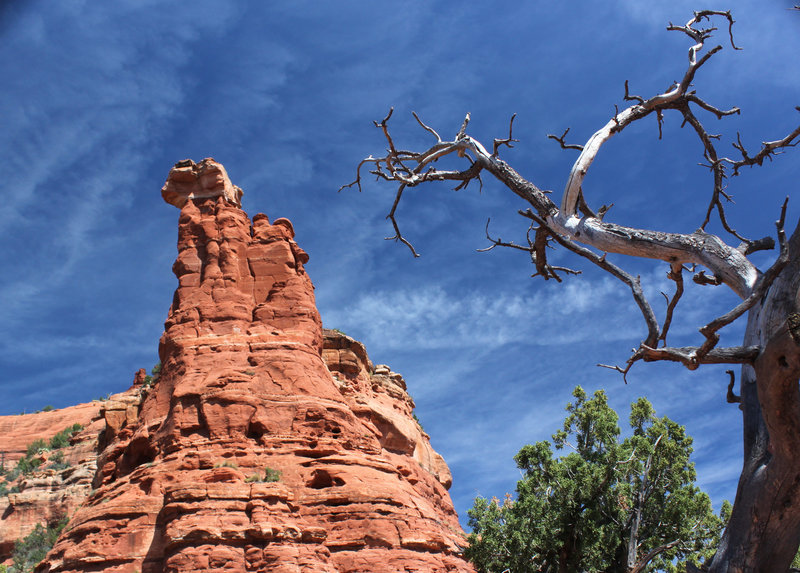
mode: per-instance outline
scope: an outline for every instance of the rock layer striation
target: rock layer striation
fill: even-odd
[[[401,376],[371,362],[361,344],[337,331],[322,331],[311,282],[303,267],[309,256],[296,244],[291,222],[258,214],[251,221],[239,206],[240,190],[231,184],[222,166],[207,158],[202,163],[180,162],[171,172],[162,193],[166,201],[180,208],[178,254],[173,270],[179,280],[159,347],[162,369],[154,386],[140,385],[135,399],[105,410],[92,491],[37,571],[170,571],[292,572],[473,571],[459,554],[464,541],[447,489],[451,482],[449,470],[411,414],[413,405]]]

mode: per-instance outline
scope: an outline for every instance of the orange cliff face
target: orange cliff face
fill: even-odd
[[[160,344],[161,374],[153,388],[139,387],[131,399],[104,411],[92,491],[37,571],[176,572],[180,571],[287,572],[473,571],[459,554],[465,541],[447,491],[451,481],[450,472],[412,416],[413,405],[401,376],[382,366],[373,366],[360,343],[335,331],[323,331],[309,277],[303,267],[309,256],[295,243],[291,222],[258,214],[251,222],[239,206],[241,190],[231,184],[223,167],[208,158],[198,164],[186,160],[174,166],[162,191],[165,200],[180,208],[178,256],[173,269],[179,281]]]

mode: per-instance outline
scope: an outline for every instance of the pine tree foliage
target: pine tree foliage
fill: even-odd
[[[469,513],[470,545],[465,554],[480,572],[509,573],[587,571],[616,571],[630,573],[685,570],[686,562],[699,563],[711,555],[723,522],[713,513],[708,496],[695,487],[696,472],[690,458],[693,443],[683,427],[666,417],[657,418],[651,404],[644,397],[632,404],[629,422],[633,434],[621,441],[617,414],[609,407],[605,392],[597,391],[591,399],[579,386],[573,393],[575,401],[566,406],[567,415],[562,429],[554,434],[552,442],[541,442],[523,447],[514,459],[524,473],[517,485],[516,500],[507,495],[503,502],[478,497]]]
[[[53,525],[44,526],[41,524],[37,524],[32,532],[24,538],[16,542],[12,556],[13,560],[13,564],[9,570],[9,573],[27,573],[32,572],[35,568],[45,557],[48,552],[54,545],[60,533],[68,523],[66,518]]]

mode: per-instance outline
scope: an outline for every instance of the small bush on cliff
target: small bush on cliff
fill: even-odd
[[[58,471],[66,469],[70,467],[70,463],[65,460],[63,452],[59,451],[53,455],[48,459],[49,463],[46,469],[52,469]]]
[[[221,462],[214,465],[213,468],[221,468],[225,467],[234,469],[238,469],[238,465],[236,463],[228,461],[224,461],[226,462]]]
[[[245,479],[245,483],[264,482],[276,482],[280,481],[282,475],[280,470],[273,469],[266,466],[265,472],[263,477],[258,473],[252,475]]]
[[[33,531],[26,537],[16,542],[12,556],[13,564],[9,572],[18,573],[25,573],[32,572],[36,566],[44,559],[48,551],[52,548],[60,533],[67,524],[68,520],[65,518],[54,525],[45,527],[41,524],[37,524]]]
[[[66,428],[51,438],[49,442],[49,449],[54,450],[69,446],[69,442],[71,437],[84,428],[81,424],[76,423],[71,426]]]
[[[9,475],[9,480],[12,481],[21,475],[27,475],[38,469],[42,462],[37,458],[31,458],[26,456],[18,461],[17,465]]]
[[[69,445],[70,437],[84,428],[81,424],[76,423],[66,428],[54,436],[48,442],[43,439],[38,439],[28,445],[25,456],[18,461],[16,467],[7,474],[7,482],[15,481],[20,475],[29,475],[41,466],[42,461],[36,457],[44,452],[60,449]],[[60,457],[56,456],[51,461],[55,462],[54,469],[64,469],[70,465],[63,460],[63,453]]]
[[[161,362],[156,363],[151,370],[150,375],[146,375],[144,379],[144,387],[147,388],[152,387],[158,380],[162,367]]]
[[[38,439],[33,442],[29,444],[26,450],[26,457],[30,458],[41,453],[49,450],[48,443],[43,439]]]
[[[0,482],[0,497],[5,496],[12,493],[19,493],[20,490],[18,486],[16,485],[9,487],[9,482]]]

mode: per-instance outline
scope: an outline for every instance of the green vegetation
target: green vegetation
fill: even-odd
[[[225,461],[226,462],[221,462],[214,465],[213,468],[219,468],[226,467],[236,469],[238,469],[238,465],[233,462]]]
[[[75,434],[82,430],[83,426],[77,423],[66,428],[51,438],[48,445],[50,450],[60,449],[69,445],[70,438]]]
[[[0,495],[5,495],[14,491],[20,491],[17,485],[8,490],[8,484],[22,476],[31,474],[41,466],[42,460],[37,457],[46,452],[60,449],[69,445],[70,438],[76,433],[83,429],[82,425],[77,423],[59,432],[48,441],[39,438],[27,446],[25,456],[18,461],[16,466],[10,471],[5,470],[4,456],[2,462],[2,471],[0,475],[5,475],[6,481],[0,485]],[[46,467],[58,470],[65,469],[70,465],[65,460],[62,452],[58,452],[50,457],[50,464]]]
[[[140,389],[139,393],[142,398],[147,395],[149,391],[158,381],[161,372],[162,366],[160,362],[159,362],[153,366],[150,374],[145,376],[144,381]]]
[[[51,405],[47,405],[41,409],[35,411],[34,413],[37,414],[39,413],[53,411],[54,407]],[[25,415],[25,411],[23,411],[21,415]]]
[[[37,458],[32,458],[26,456],[18,461],[17,465],[8,475],[6,480],[10,482],[16,480],[21,475],[28,475],[34,472],[41,464],[41,460]]]
[[[598,390],[590,400],[580,386],[572,393],[577,401],[566,406],[567,416],[562,429],[552,436],[554,448],[573,452],[554,458],[549,441],[523,447],[514,459],[524,475],[517,485],[515,501],[508,494],[503,502],[478,497],[468,515],[472,531],[465,555],[480,572],[578,571],[667,572],[685,571],[687,563],[697,564],[713,554],[724,521],[712,513],[709,497],[695,486],[696,472],[689,459],[693,443],[684,428],[666,417],[657,418],[651,404],[642,397],[631,405],[630,424],[634,434],[621,441],[617,415],[608,405],[605,393]]]
[[[66,469],[71,465],[65,460],[63,452],[58,451],[48,459],[49,463],[46,469],[52,469],[58,471]]]
[[[252,475],[245,479],[245,483],[264,482],[276,482],[280,481],[282,475],[280,470],[273,469],[266,466],[263,477],[258,473]]]
[[[156,363],[151,370],[150,375],[146,375],[144,381],[144,386],[148,388],[153,386],[158,380],[162,367],[161,362]]]
[[[9,488],[7,482],[0,482],[0,496],[5,496],[11,493],[17,493],[20,491],[18,486],[16,485]]]
[[[28,445],[26,452],[26,457],[31,457],[42,453],[49,450],[48,442],[43,439],[38,439]]]
[[[25,573],[32,572],[36,566],[43,560],[49,550],[52,548],[60,533],[67,524],[68,520],[65,518],[54,525],[45,527],[41,524],[37,524],[33,531],[26,537],[16,542],[12,556],[13,564],[9,570],[8,568],[8,573]]]

